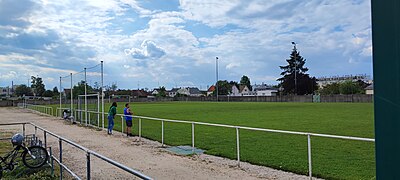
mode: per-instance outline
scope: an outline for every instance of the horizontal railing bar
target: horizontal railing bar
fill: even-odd
[[[30,124],[29,122],[28,122],[17,122],[13,123],[0,123],[0,126],[4,126],[15,125]]]
[[[271,129],[259,128],[248,127],[242,126],[238,126],[221,124],[209,123],[192,121],[176,120],[167,119],[150,117],[142,116],[136,116],[120,114],[115,114],[118,116],[129,117],[146,119],[151,120],[170,122],[182,123],[191,124],[203,125],[221,127],[232,128],[236,128],[250,130],[259,131],[270,132],[288,134],[301,135],[305,135],[305,136],[309,135],[317,137],[323,137],[339,139],[344,139],[362,141],[375,142],[375,139],[358,137],[346,136],[337,135],[321,134],[317,133],[301,132],[294,131],[280,130]],[[89,111],[86,112],[92,113],[97,113],[101,114],[101,112]],[[84,110],[78,110],[76,111],[81,111],[85,112]],[[103,113],[106,114],[108,113]]]
[[[145,175],[138,171],[132,169],[124,165],[117,162],[102,155],[92,151],[88,151],[91,152],[89,153],[103,160],[120,168],[137,176],[143,179],[150,180],[152,180],[153,179]]]
[[[73,176],[75,178],[79,180],[80,180],[82,179],[78,177],[80,176],[78,176],[74,173],[73,172],[73,171],[68,168],[65,164],[61,163],[60,162],[56,157],[52,155],[53,160],[54,160],[60,165],[64,168],[63,169],[67,170],[67,172]]]
[[[41,127],[36,125],[33,123],[28,123],[47,133],[57,138],[61,139],[61,140],[70,144],[86,152],[88,152],[105,161],[126,171],[139,177],[143,179],[151,179],[151,178],[141,173],[130,168],[115,161],[107,157],[90,150],[82,146],[71,141],[67,139],[57,135]]]

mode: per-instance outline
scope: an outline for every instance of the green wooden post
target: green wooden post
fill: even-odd
[[[399,166],[400,168],[400,0],[372,0],[372,25],[373,47],[374,88],[375,123],[376,153],[376,173],[378,180],[395,179],[400,179]]]

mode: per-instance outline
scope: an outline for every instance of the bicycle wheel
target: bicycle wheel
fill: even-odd
[[[48,158],[48,154],[46,150],[46,149],[40,146],[30,146],[32,147],[28,147],[28,148],[31,153],[29,155],[28,151],[24,151],[22,155],[22,160],[25,165],[30,168],[38,168],[44,165],[46,162]]]

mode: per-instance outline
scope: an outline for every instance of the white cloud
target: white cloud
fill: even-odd
[[[149,40],[144,40],[142,44],[140,49],[136,48],[129,49],[125,49],[124,51],[126,55],[132,55],[133,58],[140,59],[156,58],[160,58],[164,56],[166,54],[164,50],[160,47],[156,45],[153,41]]]

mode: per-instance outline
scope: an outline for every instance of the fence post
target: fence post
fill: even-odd
[[[90,152],[87,152],[86,157],[87,155],[87,180],[90,180],[91,178],[91,174],[90,159]]]
[[[53,156],[52,149],[53,148],[49,147],[49,154],[50,158],[51,172],[51,176],[54,177],[54,167]]]
[[[309,176],[310,180],[312,179],[312,163],[311,159],[312,161],[311,156],[311,135],[309,134],[307,135],[308,143],[308,156],[309,172]]]
[[[89,122],[90,125],[91,119],[90,113],[86,112],[84,113],[87,114],[88,117],[87,122]]]
[[[139,141],[141,141],[141,118],[139,118]]]
[[[47,147],[47,135],[46,131],[42,131],[44,132],[44,143],[46,149]]]
[[[62,164],[62,141],[60,137],[59,140],[59,152],[60,150],[59,154],[60,158],[59,156],[60,166],[60,180],[62,180],[63,174],[63,168],[61,164]]]
[[[164,147],[164,122],[162,119],[162,147]]]
[[[25,122],[23,125],[23,136],[25,136]]]
[[[122,115],[121,118],[121,133],[124,134],[124,125],[123,121],[124,119]]]
[[[35,129],[34,134],[36,138],[37,136],[37,127],[35,125]]]
[[[239,129],[240,128],[236,127],[236,133],[237,147],[237,159],[238,167],[240,167],[240,151],[239,136]]]
[[[192,121],[192,152],[194,155],[195,151],[195,125]]]

